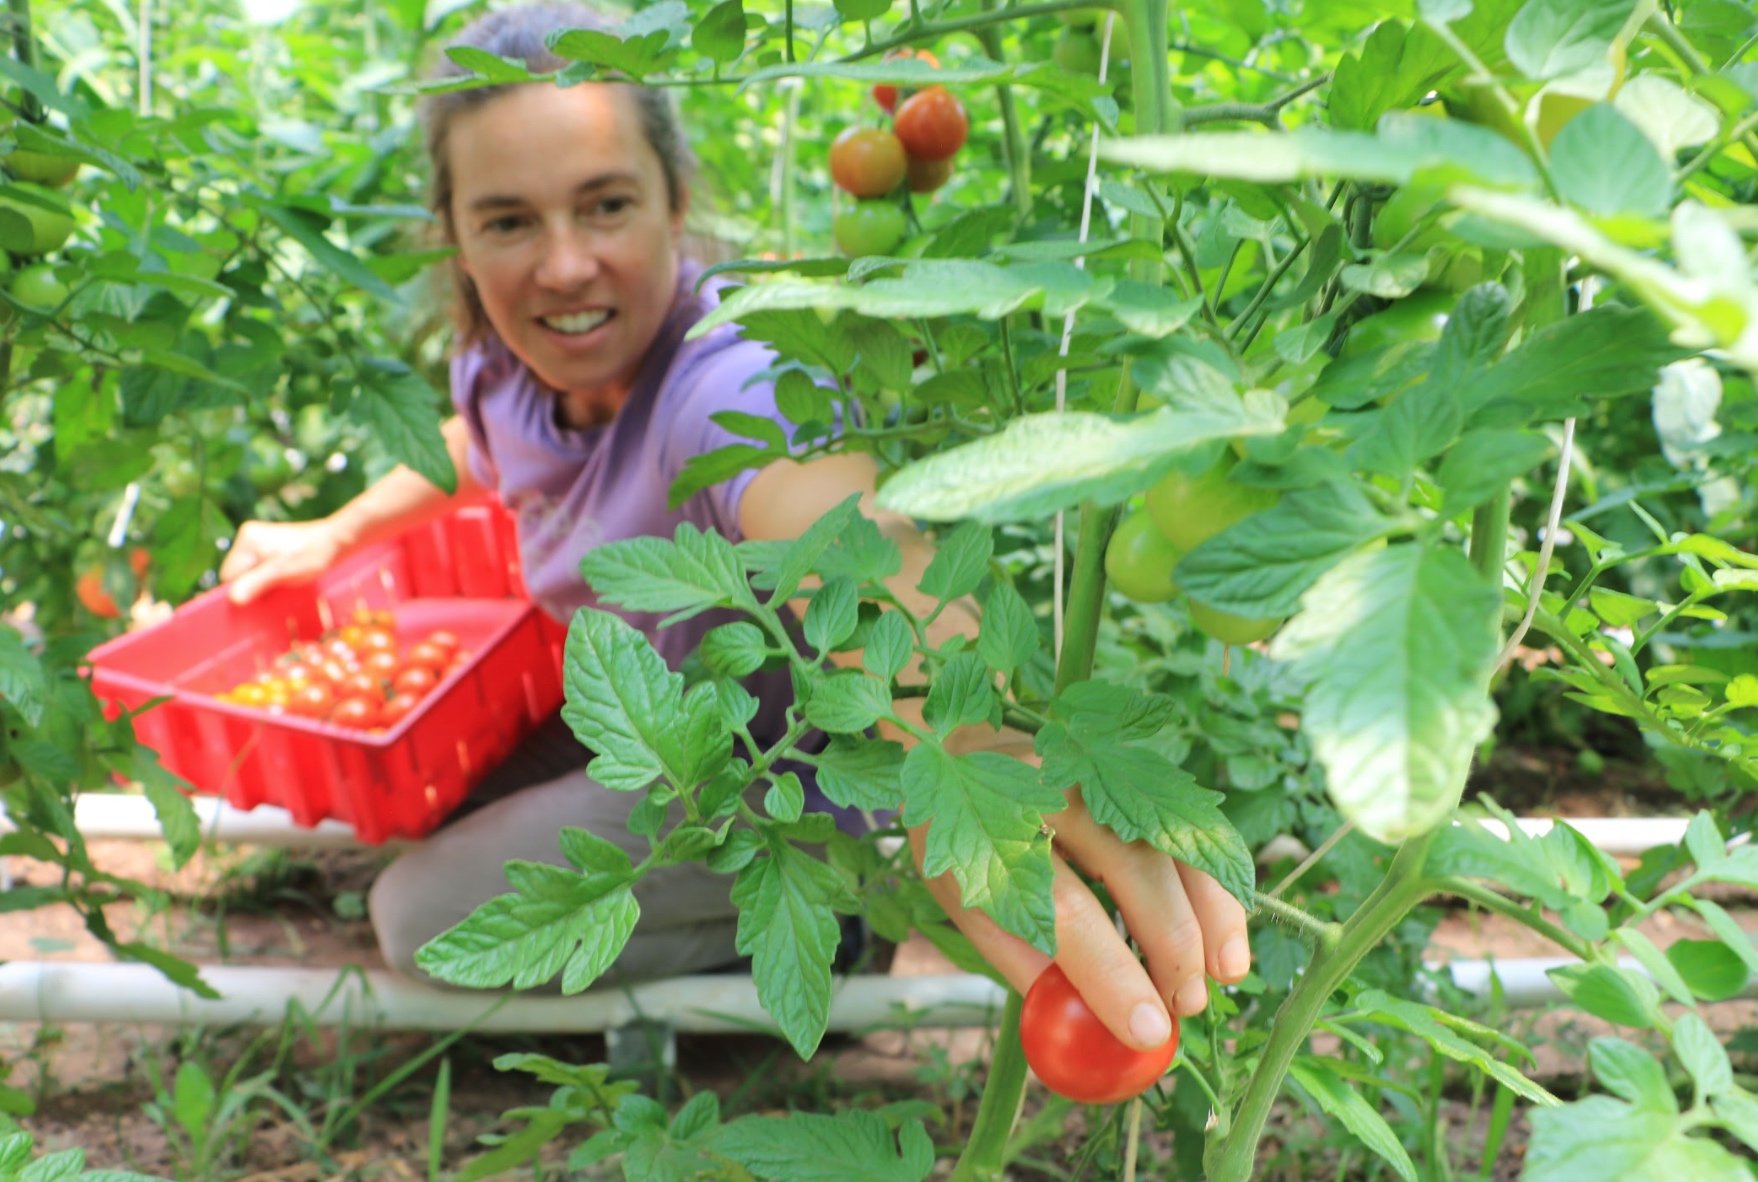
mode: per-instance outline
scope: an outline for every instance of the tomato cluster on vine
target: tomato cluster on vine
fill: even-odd
[[[902,93],[896,85],[878,84],[871,91],[876,102],[891,117],[891,127],[850,127],[837,136],[830,149],[830,171],[835,184],[857,200],[833,219],[832,235],[839,249],[851,256],[889,253],[905,238],[908,222],[900,205],[890,199],[904,185],[910,193],[931,193],[946,183],[953,173],[953,160],[968,138],[969,116],[962,103],[940,84]],[[888,56],[892,58],[916,58],[937,69],[939,60],[925,50],[902,49]]]
[[[393,727],[413,711],[444,679],[467,662],[472,654],[461,649],[456,634],[436,629],[410,645],[400,645],[391,612],[359,609],[349,623],[325,632],[318,640],[294,645],[258,676],[215,695],[222,702],[265,710],[272,714],[302,717],[354,730],[375,730]]]
[[[1273,506],[1278,498],[1274,491],[1242,484],[1231,479],[1232,461],[1231,456],[1196,476],[1175,468],[1147,491],[1144,504],[1127,512],[1114,531],[1105,553],[1105,569],[1111,585],[1128,599],[1145,603],[1170,601],[1182,592],[1173,570],[1185,553],[1238,522]],[[1188,603],[1192,623],[1201,631],[1224,644],[1243,645],[1266,639],[1280,627],[1280,619],[1253,619],[1226,613],[1192,598]]]

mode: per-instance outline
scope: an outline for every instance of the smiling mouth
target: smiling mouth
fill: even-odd
[[[598,310],[540,317],[540,322],[546,327],[558,332],[569,335],[582,335],[595,329],[611,318],[612,312],[608,310]]]

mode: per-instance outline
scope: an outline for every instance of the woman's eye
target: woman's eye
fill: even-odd
[[[604,198],[595,204],[595,212],[601,216],[615,216],[624,212],[633,205],[633,199],[626,196],[613,196]]]
[[[490,234],[509,234],[518,230],[523,224],[524,220],[521,216],[508,214],[490,219],[483,224],[483,231]]]

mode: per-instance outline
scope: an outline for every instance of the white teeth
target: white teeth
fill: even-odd
[[[557,331],[570,334],[581,334],[592,330],[609,318],[610,312],[603,310],[576,313],[562,316],[542,317],[542,322],[547,326]]]

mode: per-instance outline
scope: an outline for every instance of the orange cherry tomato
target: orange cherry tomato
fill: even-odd
[[[406,667],[423,667],[431,670],[436,674],[445,669],[452,658],[452,654],[424,641],[412,645],[403,657]]]
[[[394,680],[393,687],[396,695],[410,695],[419,698],[431,691],[438,683],[439,675],[433,668],[423,665],[411,664],[400,672]]]
[[[329,718],[331,724],[352,729],[368,729],[381,724],[382,709],[378,700],[362,697],[349,697],[337,703]]]
[[[326,718],[335,705],[335,694],[328,684],[313,681],[297,685],[287,704],[290,712],[305,717],[320,719]]]
[[[394,652],[380,649],[369,652],[362,660],[362,671],[383,681],[393,680],[402,667],[402,663]]]
[[[374,625],[364,630],[360,648],[362,652],[385,651],[395,651],[397,646],[394,634],[388,629]]]
[[[389,699],[383,706],[380,717],[381,725],[388,727],[395,726],[411,713],[420,703],[420,698],[411,693],[398,693]]]
[[[886,112],[891,113],[895,111],[898,98],[898,88],[893,84],[879,83],[872,88],[872,97]],[[938,68],[939,60],[929,51],[910,48],[903,48],[887,54],[887,60],[911,58],[916,58],[925,62],[931,67]]]
[[[384,696],[383,680],[363,670],[350,673],[336,685],[337,698],[361,697],[380,701]]]
[[[456,634],[448,630],[436,630],[431,632],[424,638],[426,643],[445,652],[450,657],[456,655],[460,643]]]

